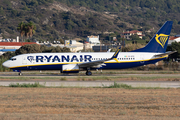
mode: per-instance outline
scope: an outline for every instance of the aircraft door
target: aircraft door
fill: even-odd
[[[140,63],[143,64],[144,62],[144,55],[140,55]]]
[[[23,55],[22,64],[27,64],[27,60],[25,55],[24,57]]]

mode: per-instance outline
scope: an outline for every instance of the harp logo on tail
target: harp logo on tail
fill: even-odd
[[[161,34],[158,35],[157,33],[155,38],[158,43],[164,48],[164,46],[166,42],[168,39],[169,35]]]

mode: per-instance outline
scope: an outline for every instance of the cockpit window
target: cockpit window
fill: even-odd
[[[17,58],[12,58],[9,60],[15,61],[16,59]]]

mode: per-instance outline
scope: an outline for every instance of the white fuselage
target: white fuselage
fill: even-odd
[[[43,69],[46,70],[46,66],[50,65],[56,65],[73,64],[77,64],[86,62],[90,62],[95,61],[107,59],[111,58],[114,53],[115,52],[104,52],[94,53],[88,52],[90,53],[85,52],[87,53],[40,53],[24,54],[12,57],[12,58],[4,63],[3,62],[3,66],[14,69],[18,69],[23,68],[23,71],[26,67],[28,71],[31,68],[33,68],[33,70],[36,70],[36,68],[40,67],[42,71]],[[118,56],[117,57],[117,61],[113,59],[109,61],[107,61],[103,64],[113,64],[111,63],[117,64],[121,64],[125,63],[128,65],[129,62],[129,64],[136,63],[140,63],[138,66],[146,64],[154,64],[155,60],[161,59],[163,57],[159,58],[157,58],[153,56],[161,53],[157,53],[137,52],[120,52]],[[116,66],[112,65],[112,67],[108,66],[107,70],[108,69],[118,69]],[[54,66],[55,71],[56,70],[59,69]],[[129,68],[131,66],[126,66]],[[124,69],[120,67],[119,69]],[[39,66],[43,66],[43,68],[41,67]],[[145,62],[150,61],[147,63]],[[62,69],[63,68],[58,68],[60,69]],[[52,69],[53,71],[53,68],[51,68]]]

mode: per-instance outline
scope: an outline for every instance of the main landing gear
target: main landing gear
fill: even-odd
[[[86,75],[90,76],[91,74],[92,76],[92,72],[89,70],[87,70],[86,73]]]

